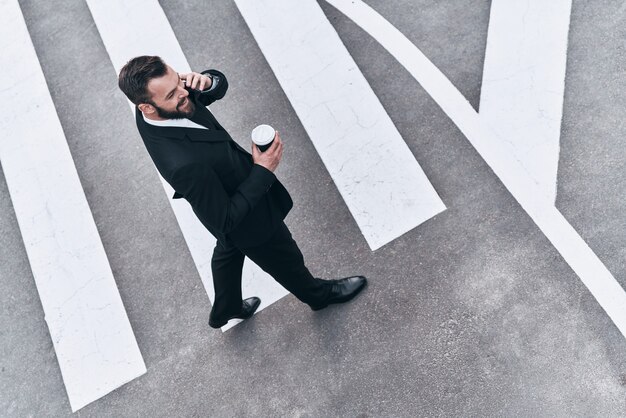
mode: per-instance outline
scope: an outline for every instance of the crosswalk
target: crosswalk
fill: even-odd
[[[12,113],[4,112],[0,127],[23,139],[21,148],[7,136],[0,143],[1,161],[48,324],[73,412],[147,371],[131,328],[89,209],[17,1],[0,1],[2,39],[15,41],[0,58],[0,100],[13,102]],[[489,39],[499,38],[503,44],[488,42],[480,112],[476,113],[456,90],[417,49],[359,1],[331,0],[327,1],[367,31],[406,66],[472,143],[590,290],[621,331],[626,335],[626,296],[614,277],[554,206],[570,1],[559,1],[548,7],[539,1],[528,3],[533,14],[551,17],[549,22],[532,19],[519,23],[519,13],[503,14],[502,1],[493,2]],[[365,240],[374,251],[445,210],[445,206],[315,0],[292,2],[280,0],[235,0],[237,6],[321,158]],[[158,54],[179,71],[190,71],[189,64],[164,11],[156,1],[85,0],[116,72],[133,55]],[[559,20],[552,43],[545,44],[534,38],[555,61],[533,61],[535,44],[528,45],[525,65],[536,71],[525,78],[504,81],[513,93],[521,85],[531,85],[537,92],[549,91],[549,97],[501,95],[503,80],[516,69],[502,51],[510,51],[506,43],[528,40],[522,33],[529,24],[547,24]],[[211,302],[214,297],[209,263],[215,239],[204,229],[184,200],[171,200],[172,188],[162,180],[162,185]],[[262,298],[262,310],[288,293],[257,266],[245,260],[243,296],[256,295]],[[33,74],[32,93],[15,98],[15,90],[24,86],[13,79],[17,67],[20,74]],[[32,106],[47,118],[38,125],[30,124]],[[542,69],[553,69],[552,78],[536,80]],[[529,136],[541,138],[536,145],[524,140]],[[519,32],[504,30],[520,24]],[[238,324],[232,320],[222,331]]]
[[[375,96],[315,2],[309,2],[307,6],[317,13],[314,21],[307,17],[309,23],[324,27],[329,37],[317,51],[309,50],[314,44],[303,38],[301,52],[319,54],[331,47],[337,51],[329,59],[342,64],[336,68],[325,68],[325,75],[330,81],[325,85],[326,96],[335,95],[338,81],[349,88],[323,107],[324,97],[304,90],[291,99],[301,104],[300,115],[311,135],[323,152],[325,162],[370,245],[375,249],[413,228],[445,208]],[[159,55],[179,71],[190,71],[189,66],[161,7],[154,1],[118,2],[88,0],[87,4],[116,71],[120,70],[128,59],[141,54]],[[75,369],[91,377],[91,386],[82,384],[82,380],[72,376],[62,362],[63,375],[72,409],[76,410],[130,380],[138,375],[132,361],[116,363],[129,365],[120,373],[109,367],[107,373],[94,373],[96,368],[82,364]],[[186,202],[170,200],[173,209],[210,300],[214,298],[210,266],[210,256],[215,240],[201,225]],[[288,294],[283,288],[255,265],[246,260],[243,284],[244,297],[257,294],[264,301],[259,311]],[[115,331],[122,326],[129,329],[127,317],[117,319],[107,311],[104,332]],[[79,356],[85,355],[74,350],[76,344],[72,342],[70,350],[56,344],[57,358]],[[74,332],[79,341],[86,341],[85,337],[96,326],[87,324]],[[135,347],[135,360],[141,374],[146,370],[131,334],[128,343]],[[246,12],[248,19],[267,17],[258,9]],[[4,152],[5,158],[24,163],[30,156],[14,156]],[[72,166],[70,161],[56,159],[54,165],[60,169]],[[308,66],[313,73],[320,70],[301,60],[302,67],[290,71],[297,73]],[[82,265],[80,272],[91,272],[84,278],[88,284],[93,278],[93,270]],[[39,249],[44,258],[55,255],[59,251]],[[110,359],[103,357],[93,357],[100,360],[99,367],[106,367]],[[162,180],[165,193],[169,197],[173,192],[170,186]],[[17,2],[7,2],[6,6],[19,13]],[[42,285],[36,281],[44,303],[46,298]],[[103,291],[92,293],[103,303]],[[320,110],[303,115],[303,108]],[[281,74],[282,80],[289,80],[287,70]],[[236,325],[237,321],[231,321],[222,331]],[[375,142],[384,137],[382,150]],[[21,192],[12,186],[12,197]],[[76,220],[76,216],[67,211],[68,219]],[[62,196],[66,197],[69,189],[64,186]],[[115,306],[104,299],[105,307]],[[54,324],[48,323],[54,337]],[[30,44],[27,49],[35,56]],[[107,385],[111,374],[115,378]],[[118,310],[122,306],[118,296]],[[54,183],[63,188],[63,183]]]

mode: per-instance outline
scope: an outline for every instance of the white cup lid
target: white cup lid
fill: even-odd
[[[269,143],[273,140],[275,136],[275,132],[274,128],[266,124],[262,124],[253,129],[251,135],[251,139],[255,144],[260,146],[265,145]]]

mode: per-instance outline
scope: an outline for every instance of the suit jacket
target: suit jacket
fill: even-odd
[[[176,190],[173,198],[185,198],[202,224],[219,240],[242,248],[260,245],[268,239],[283,220],[293,205],[290,195],[272,172],[261,166],[253,163],[251,154],[238,145],[205,107],[224,96],[228,87],[226,77],[220,71],[208,70],[203,72],[220,77],[217,86],[209,92],[192,92],[189,97],[196,105],[196,113],[190,120],[210,129],[203,129],[180,127],[162,127],[146,123],[140,110],[136,109],[136,123],[147,150],[162,177]]]

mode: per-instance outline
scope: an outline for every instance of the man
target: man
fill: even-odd
[[[366,284],[366,277],[354,276],[336,280],[323,280],[314,278],[305,266],[302,254],[283,221],[293,204],[289,194],[273,173],[279,164],[284,149],[278,131],[271,146],[264,153],[252,144],[252,155],[235,143],[206,107],[224,96],[228,87],[226,77],[219,71],[209,70],[198,73],[178,74],[157,56],[140,56],[129,61],[121,70],[118,81],[120,88],[136,106],[136,123],[145,145],[160,174],[175,190],[174,198],[186,198],[200,222],[218,239],[211,263],[215,292],[215,300],[209,318],[209,326],[219,328],[234,318],[246,319],[252,316],[260,304],[260,298],[252,297],[242,301],[241,280],[244,256],[248,257],[299,299],[316,311],[331,304],[346,302],[360,292]]]

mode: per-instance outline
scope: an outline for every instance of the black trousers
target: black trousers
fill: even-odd
[[[271,238],[266,242],[259,246],[248,248],[239,248],[229,243],[218,241],[214,251],[211,264],[215,294],[215,300],[211,313],[211,317],[218,318],[224,318],[238,313],[241,309],[242,295],[241,285],[243,264],[245,255],[274,278],[278,282],[301,301],[308,304],[318,305],[324,302],[328,296],[330,288],[324,280],[314,278],[304,264],[303,256],[286,225],[282,222]]]

